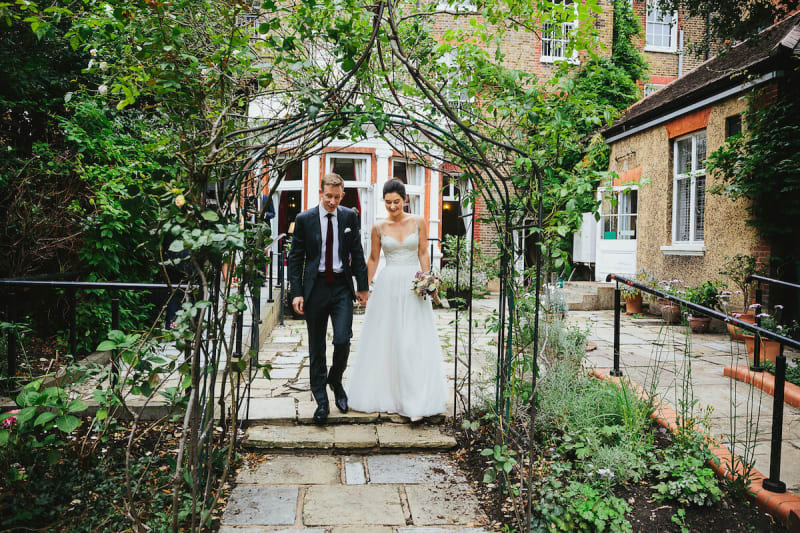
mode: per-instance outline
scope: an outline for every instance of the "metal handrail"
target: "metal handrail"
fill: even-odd
[[[795,289],[800,290],[800,285],[780,280],[759,275],[751,274],[746,277],[746,282],[754,281],[763,282],[787,287]]]
[[[609,274],[606,279],[607,282],[616,281],[635,288],[641,291],[649,293],[671,301],[692,310],[712,318],[716,318],[741,328],[758,334],[763,338],[776,341],[787,346],[800,350],[800,341],[795,340],[778,334],[755,325],[737,319],[731,316],[697,304],[688,301],[678,297],[658,290],[629,279],[613,274]]]
[[[18,317],[17,293],[27,288],[35,288],[64,289],[68,292],[70,332],[69,345],[70,353],[77,358],[77,331],[76,294],[78,290],[95,290],[102,289],[111,291],[112,319],[111,329],[119,329],[119,298],[116,292],[122,290],[156,291],[183,290],[193,290],[197,286],[185,284],[106,282],[88,282],[10,278],[0,280],[0,288],[5,288],[10,295],[6,302],[6,308],[7,320],[13,323]],[[15,376],[17,369],[17,342],[13,332],[9,331],[7,341],[7,371],[9,376]],[[117,367],[115,357],[112,356],[112,371],[116,374]]]
[[[785,344],[800,350],[800,342],[761,328],[758,324],[750,324],[700,305],[688,301],[614,274],[608,274],[606,282],[616,281],[614,317],[614,354],[612,375],[621,377],[622,373],[619,368],[620,348],[620,282],[644,292],[650,293],[678,304],[704,315],[731,323],[755,334],[753,359],[754,365],[753,370],[761,370],[759,363],[760,337],[780,342],[780,351],[775,363],[775,381],[773,393],[773,412],[771,434],[770,467],[769,477],[763,480],[762,485],[766,490],[777,493],[786,492],[786,485],[780,479],[782,434],[786,361],[784,350]],[[748,278],[760,280],[762,276],[749,276]],[[770,281],[779,281],[767,278],[763,278]]]

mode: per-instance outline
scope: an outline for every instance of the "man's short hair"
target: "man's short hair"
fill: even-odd
[[[328,173],[323,176],[321,180],[320,186],[320,190],[324,190],[324,186],[331,186],[340,187],[344,188],[344,181],[340,175],[336,173]]]

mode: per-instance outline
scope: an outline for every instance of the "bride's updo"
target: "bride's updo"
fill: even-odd
[[[383,197],[390,193],[394,193],[399,194],[401,198],[406,199],[406,193],[404,184],[400,179],[394,178],[385,183],[383,187]]]

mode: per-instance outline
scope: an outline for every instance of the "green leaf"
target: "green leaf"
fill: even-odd
[[[9,431],[7,430],[0,430],[0,446],[4,446],[8,443],[9,439]]]
[[[209,210],[202,212],[201,215],[204,219],[208,221],[215,222],[219,221],[219,217],[217,213],[213,211]]]
[[[170,245],[168,249],[172,252],[179,252],[183,251],[184,247],[184,242],[180,239],[175,239]]]
[[[116,349],[117,345],[116,343],[110,340],[105,340],[100,343],[97,348],[96,351],[108,351]]]
[[[107,409],[99,409],[96,414],[97,419],[100,420],[104,420],[108,417],[108,413]]]
[[[75,430],[81,423],[80,419],[74,416],[70,415],[61,415],[56,420],[56,426],[64,433],[68,434]]]
[[[79,399],[75,399],[69,403],[67,409],[69,413],[73,413],[85,411],[88,407],[87,403]]]
[[[49,422],[55,418],[57,414],[49,411],[39,414],[34,423],[34,426],[38,426],[43,425]]]
[[[47,451],[47,460],[50,465],[54,465],[57,464],[61,457],[61,451],[56,449],[52,449]]]

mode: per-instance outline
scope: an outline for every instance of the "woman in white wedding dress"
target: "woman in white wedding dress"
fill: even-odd
[[[383,248],[386,263],[376,281],[367,306],[356,353],[349,370],[346,388],[350,407],[361,412],[389,412],[401,414],[417,421],[424,417],[442,413],[445,408],[447,388],[442,368],[442,356],[431,301],[416,295],[412,290],[412,282],[417,272],[430,270],[430,259],[427,246],[427,230],[422,218],[403,212],[406,195],[403,183],[398,179],[387,181],[383,189],[383,197],[388,213],[388,218],[372,227],[370,256],[367,264],[369,282],[373,281]]]

